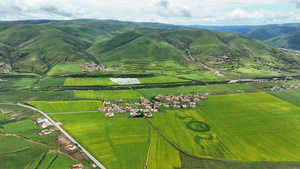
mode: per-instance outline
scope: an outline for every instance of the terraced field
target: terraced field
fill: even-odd
[[[206,101],[208,106],[202,107],[202,111],[194,110],[186,110],[182,111],[172,110],[168,110],[162,115],[156,113],[154,118],[149,120],[172,141],[185,151],[198,156],[203,157],[222,159],[237,161],[257,161],[280,162],[295,162],[299,161],[300,153],[299,137],[300,131],[299,121],[300,119],[299,114],[300,108],[292,104],[265,93],[260,93],[256,94],[233,95],[221,96],[212,96]]]
[[[123,98],[121,99],[136,98],[134,99],[142,97],[143,95],[134,90],[102,90],[100,91],[74,91],[74,94],[75,98],[84,99],[102,99],[106,100],[117,99]]]
[[[64,83],[64,86],[104,86],[115,85],[119,85],[113,82],[108,78],[67,78]]]

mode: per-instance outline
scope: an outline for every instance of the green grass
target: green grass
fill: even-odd
[[[152,129],[151,145],[148,160],[148,164],[147,168],[152,169],[162,168],[167,169],[180,168],[181,166],[181,162],[180,155],[179,151],[163,138],[156,130]]]
[[[80,65],[78,64],[60,64],[56,65],[46,74],[50,76],[53,75],[59,75],[65,73],[63,74],[75,73],[79,73],[81,72],[80,67]]]
[[[199,92],[204,93],[211,93],[218,92],[225,93],[231,91],[240,90],[249,89],[248,87],[242,84],[228,84],[224,85],[212,85],[194,86],[179,87],[169,88],[159,88],[141,89],[137,89],[137,91],[149,97],[156,96],[154,95],[160,94],[167,95],[171,95],[183,93]]]
[[[219,81],[223,80],[221,79],[215,75],[214,75],[209,72],[202,72],[204,73],[194,74],[185,74],[179,75],[177,76],[182,77],[188,79],[202,81],[208,82],[211,81]]]
[[[138,78],[138,79],[142,84],[147,83],[170,83],[183,82],[187,82],[191,80],[188,80],[180,79],[168,76],[155,76],[157,77],[142,78]]]
[[[300,120],[298,114],[300,108],[292,104],[265,93],[258,93],[256,94],[230,95],[224,96],[210,96],[206,102],[207,106],[201,107],[201,111],[195,110],[185,110],[181,111],[173,110],[166,110],[163,115],[159,114],[155,114],[154,118],[149,120],[172,141],[184,150],[192,154],[203,157],[232,160],[246,161],[286,162],[298,162],[300,157],[299,150],[299,125],[298,121]],[[206,132],[200,130],[204,126],[198,126],[198,122],[191,125],[187,125],[192,121],[198,121],[203,122],[209,125],[211,130]],[[178,112],[179,117],[175,115]],[[191,130],[191,128],[200,131]]]
[[[16,122],[3,125],[5,131],[9,132],[10,133],[16,134],[25,132],[31,130],[38,129],[37,125],[32,121],[29,119],[25,119],[27,120],[24,120]]]
[[[122,98],[123,99],[133,98],[136,99],[142,97],[143,95],[133,90],[102,90],[100,91],[74,91],[74,94],[75,98],[84,99],[101,99],[105,100],[118,99]]]
[[[64,86],[102,86],[117,85],[117,84],[113,82],[108,78],[67,78],[65,82],[64,81]]]
[[[1,168],[9,169],[22,168],[27,168],[32,165],[35,161],[39,161],[43,154],[48,151],[48,147],[46,147],[26,141],[20,138],[9,136],[0,136],[0,153],[6,153],[4,154],[0,154],[0,158]],[[13,153],[8,153],[8,152],[20,149],[20,148],[29,147],[31,146],[31,148],[20,151]]]
[[[65,129],[78,141],[103,164],[106,168],[142,168],[145,164],[147,150],[149,143],[149,126],[145,120],[146,119],[135,119],[127,117],[116,117],[108,119],[104,117],[104,113],[76,113],[72,114],[49,114],[55,121],[59,121],[63,123],[63,128]]]
[[[54,86],[63,86],[66,79],[67,78],[55,78],[47,77],[49,78],[42,79],[39,84],[35,85],[38,87]]]
[[[0,82],[0,88],[10,88],[12,87],[17,88],[15,87],[20,88],[28,88],[34,84],[34,82],[38,79],[32,78],[11,78],[7,79],[7,80],[8,81]]]
[[[300,106],[300,91],[285,91],[283,92],[273,92],[269,93],[279,98],[294,104],[298,106]]]
[[[55,158],[53,163],[49,166],[49,169],[65,168],[69,168],[70,166],[75,164],[79,164],[80,163],[68,157],[67,156],[60,153],[59,153],[57,157],[58,158]],[[39,167],[39,169],[41,168],[42,169],[42,167]]]
[[[51,113],[55,112],[56,113],[61,112],[65,112],[84,111],[97,111],[97,108],[102,107],[103,107],[103,105],[101,101],[92,101],[83,100],[79,101],[58,101],[54,102],[38,101],[31,101],[27,103],[30,104],[41,110],[42,110],[46,113]]]
[[[41,162],[39,166],[38,167],[38,168],[42,168],[41,169],[49,167],[50,163],[54,160],[55,160],[55,159],[58,154],[57,152],[48,151],[48,152]]]

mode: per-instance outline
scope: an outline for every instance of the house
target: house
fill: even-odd
[[[164,98],[168,101],[172,101],[173,99],[173,97],[171,96],[167,96]]]
[[[105,113],[105,117],[114,117],[114,113]]]
[[[43,118],[45,119],[37,120],[36,122],[38,125],[39,126],[42,128],[45,128],[54,125],[50,122],[49,121],[47,118]]]
[[[72,165],[71,168],[72,169],[83,169],[83,165],[81,164],[74,164],[76,165]]]
[[[145,109],[141,112],[146,113],[150,112],[149,111],[149,109]]]
[[[170,105],[165,104],[164,107],[166,108],[170,108]]]
[[[10,69],[4,69],[0,72],[3,74],[7,74],[10,73]]]
[[[196,108],[196,105],[190,105],[191,108]]]
[[[69,151],[68,152],[68,154],[69,154],[73,153],[77,151],[77,147],[73,145],[69,144],[70,145],[65,146],[65,150]]]
[[[138,116],[139,115],[135,112],[131,112],[130,115],[132,117]]]
[[[194,103],[195,102],[198,102],[202,100],[198,98],[193,98]]]
[[[117,103],[118,102],[123,102],[125,100],[119,99],[115,99]]]
[[[156,113],[159,111],[156,109],[151,109],[151,112]]]
[[[186,109],[187,107],[187,105],[181,105],[183,106],[181,107]]]
[[[103,101],[103,105],[110,105],[111,104],[110,101]]]
[[[173,102],[174,105],[179,104],[182,102],[176,101]]]
[[[118,113],[126,113],[126,110],[119,109],[117,112]]]

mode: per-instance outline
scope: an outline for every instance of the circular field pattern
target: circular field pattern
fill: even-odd
[[[200,132],[205,132],[210,131],[211,127],[207,124],[203,122],[197,121],[191,121],[187,123],[186,122],[186,127],[193,131]]]

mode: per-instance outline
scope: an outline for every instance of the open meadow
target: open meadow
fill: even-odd
[[[74,91],[74,97],[80,99],[99,99],[103,100],[120,99],[129,99],[131,98],[136,99],[142,97],[143,95],[138,92],[134,90],[101,90],[97,91]]]
[[[119,85],[113,82],[108,78],[67,78],[65,81],[63,86],[102,86]]]

